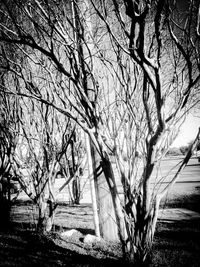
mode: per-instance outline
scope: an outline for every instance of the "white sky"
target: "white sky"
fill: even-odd
[[[180,132],[178,136],[172,145],[172,147],[178,147],[186,145],[195,138],[198,132],[198,130],[200,126],[200,117],[196,117],[190,114],[187,118],[183,125],[182,126],[180,130]]]

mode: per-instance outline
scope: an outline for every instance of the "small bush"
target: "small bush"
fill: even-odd
[[[184,156],[186,154],[188,150],[188,146],[181,146],[180,149],[181,152]]]
[[[182,155],[182,153],[180,149],[181,148],[170,148],[168,152],[167,153],[168,156],[177,156]]]

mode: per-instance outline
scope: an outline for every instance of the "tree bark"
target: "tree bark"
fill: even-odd
[[[102,161],[100,156],[94,145],[93,145],[91,141],[91,149],[92,161],[94,173],[94,181],[97,201],[97,205],[99,217],[100,231],[101,237],[105,239],[105,240],[114,241],[119,241],[118,229],[116,217],[112,196],[110,190],[104,171],[102,167]],[[106,166],[104,168],[108,167],[110,166]]]
[[[97,205],[97,200],[95,186],[94,180],[94,176],[93,161],[91,153],[91,141],[89,135],[88,136],[85,132],[85,137],[87,153],[88,169],[88,174],[90,178],[90,184],[91,196],[93,211],[93,216],[95,231],[96,236],[99,237],[101,236],[100,231],[99,217]]]
[[[50,201],[46,202],[47,201],[40,200],[38,204],[39,215],[38,220],[37,228],[38,232],[40,232],[44,233],[49,232],[52,230],[54,219],[55,217],[57,204]]]

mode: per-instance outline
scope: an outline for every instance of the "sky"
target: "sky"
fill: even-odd
[[[180,130],[179,134],[174,142],[173,141],[172,147],[178,147],[186,145],[191,141],[194,140],[198,132],[198,130],[200,126],[200,117],[194,116],[190,114],[186,119],[186,120],[182,126]]]

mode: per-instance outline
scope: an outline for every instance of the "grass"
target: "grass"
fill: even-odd
[[[175,267],[182,266],[188,267],[200,266],[200,259],[199,255],[200,251],[200,224],[199,220],[195,220],[191,221],[187,221],[175,223],[158,223],[157,228],[153,249],[153,253],[152,266],[177,266]]]
[[[189,220],[179,221],[171,223],[158,222],[156,231],[154,244],[153,249],[152,266],[158,266],[191,267],[200,266],[200,219]],[[171,200],[164,201],[162,204],[162,208],[182,208],[191,210],[200,213],[200,195],[198,191],[196,193],[175,198]]]
[[[110,243],[102,241],[89,245],[82,242],[83,233],[80,232],[69,238],[61,239],[59,235],[60,229],[57,229],[57,231],[46,236],[36,234],[33,230],[26,230],[21,228],[20,225],[15,223],[8,230],[0,231],[0,266],[74,266],[83,266],[87,267],[96,266],[124,266],[121,259],[121,250],[119,244]],[[153,244],[152,260],[150,267],[165,266],[176,267],[183,266],[191,267],[200,266],[200,259],[199,255],[200,249],[200,222],[195,220],[193,221],[189,221],[174,223],[165,223],[159,222],[157,228],[154,245]]]
[[[198,212],[200,213],[200,191],[199,193],[189,194],[191,195],[186,195],[186,194],[180,197],[175,198],[171,200],[169,199],[165,201],[163,201],[161,207],[164,208],[183,208]]]
[[[25,231],[20,229],[16,227],[7,231],[0,232],[0,266],[55,266],[108,266],[112,264],[117,265],[117,260],[110,257],[109,258],[103,257],[96,257],[90,253],[81,253],[74,247],[78,244],[73,244],[72,240],[68,240],[68,247],[64,246],[63,242],[58,243],[60,239],[55,235],[47,235],[49,236],[39,235],[30,231]]]
[[[87,267],[96,266],[124,266],[121,259],[122,254],[120,245],[109,242],[101,241],[90,245],[83,243],[83,238],[85,234],[94,234],[94,230],[92,227],[92,220],[91,207],[85,205],[81,206],[61,206],[59,211],[57,221],[62,224],[54,226],[54,232],[46,236],[36,234],[34,230],[35,225],[30,223],[26,214],[23,215],[23,212],[29,210],[30,203],[18,203],[16,207],[22,213],[15,213],[16,218],[21,218],[21,221],[14,221],[9,228],[0,231],[0,266],[62,266],[83,266]],[[153,246],[151,267],[165,266],[168,267],[180,267],[184,266],[191,267],[200,266],[200,220],[195,220],[179,221],[171,223],[160,221],[158,223]],[[192,195],[186,195],[181,198],[176,198],[163,202],[164,208],[187,208],[200,213],[200,195],[196,193]],[[70,228],[75,228],[79,230],[74,236],[63,239],[59,236],[61,232]],[[30,213],[32,209],[30,206]]]

